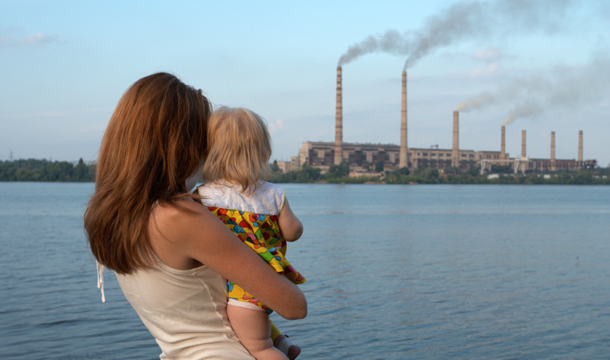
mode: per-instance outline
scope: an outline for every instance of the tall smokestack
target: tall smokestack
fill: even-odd
[[[336,114],[335,137],[335,141],[334,164],[339,166],[342,162],[342,97],[342,70],[341,66],[337,66],[337,71],[336,99]]]
[[[555,171],[555,133],[553,130],[551,133],[551,156],[550,154],[551,170],[554,171]]]
[[[524,130],[522,130],[522,144],[521,157],[524,158],[526,157],[526,131]]]
[[[581,129],[579,132],[579,137],[578,156],[578,160],[582,165],[583,159],[583,132]]]
[[[399,168],[408,167],[408,154],[407,131],[407,75],[406,71],[402,71],[402,88],[401,127],[401,132],[399,159]]]
[[[452,160],[452,166],[455,167],[459,168],[459,116],[459,112],[454,110],[453,115],[453,137]]]
[[[505,126],[501,126],[501,152],[500,159],[505,159],[506,154],[505,147]]]

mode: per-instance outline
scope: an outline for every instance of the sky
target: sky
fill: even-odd
[[[162,70],[203,91],[215,106],[247,107],[267,120],[273,143],[272,159],[290,160],[305,141],[334,141],[336,67],[343,56],[352,57],[343,62],[343,142],[399,144],[401,84],[401,73],[407,63],[408,79],[408,146],[452,148],[452,112],[460,105],[460,149],[499,151],[501,123],[507,122],[507,151],[512,157],[521,155],[521,130],[527,130],[527,156],[547,159],[550,155],[550,133],[555,130],[557,159],[577,158],[579,129],[584,131],[584,159],[595,159],[606,168],[610,161],[610,2],[601,0],[385,1],[263,1],[257,2],[235,1],[54,1],[0,0],[0,160],[27,158],[96,161],[103,134],[117,102],[128,87],[139,78]]]

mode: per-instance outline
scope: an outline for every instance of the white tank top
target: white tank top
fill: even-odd
[[[226,315],[227,291],[225,278],[204,265],[190,270],[177,270],[169,267],[157,259],[156,265],[153,269],[140,270],[128,275],[116,275],[122,291],[162,350],[161,359],[229,359],[233,360],[254,359],[242,345],[234,334]]]

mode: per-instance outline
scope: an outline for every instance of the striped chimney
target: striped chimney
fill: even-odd
[[[452,160],[452,167],[455,167],[459,168],[459,116],[459,112],[454,110],[453,115],[453,137]]]
[[[554,171],[555,171],[555,158],[556,160],[555,153],[555,133],[553,130],[551,133],[551,156],[550,154],[551,170]]]
[[[399,168],[408,167],[408,154],[407,131],[407,75],[406,71],[403,71],[402,76],[402,90],[401,125],[400,134],[401,136],[400,141],[399,164]]]
[[[579,136],[578,155],[578,160],[582,167],[583,157],[583,132],[581,129],[579,132]]]
[[[335,137],[334,165],[339,165],[343,162],[342,155],[343,151],[342,142],[342,70],[341,66],[337,66],[337,71],[336,99],[336,114]]]
[[[526,131],[524,130],[522,130],[522,146],[521,157],[524,158],[526,157]]]
[[[506,155],[505,142],[505,126],[501,126],[501,152],[500,159],[505,159]]]

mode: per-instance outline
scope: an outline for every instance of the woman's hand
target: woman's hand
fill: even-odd
[[[301,319],[307,315],[307,303],[304,295],[298,287],[273,269],[257,254],[250,249],[217,218],[203,206],[193,201],[180,201],[178,205],[184,207],[187,211],[168,205],[156,206],[151,215],[149,226],[151,243],[157,257],[167,265],[175,269],[186,270],[204,264],[224,277],[239,285],[286,319]]]

